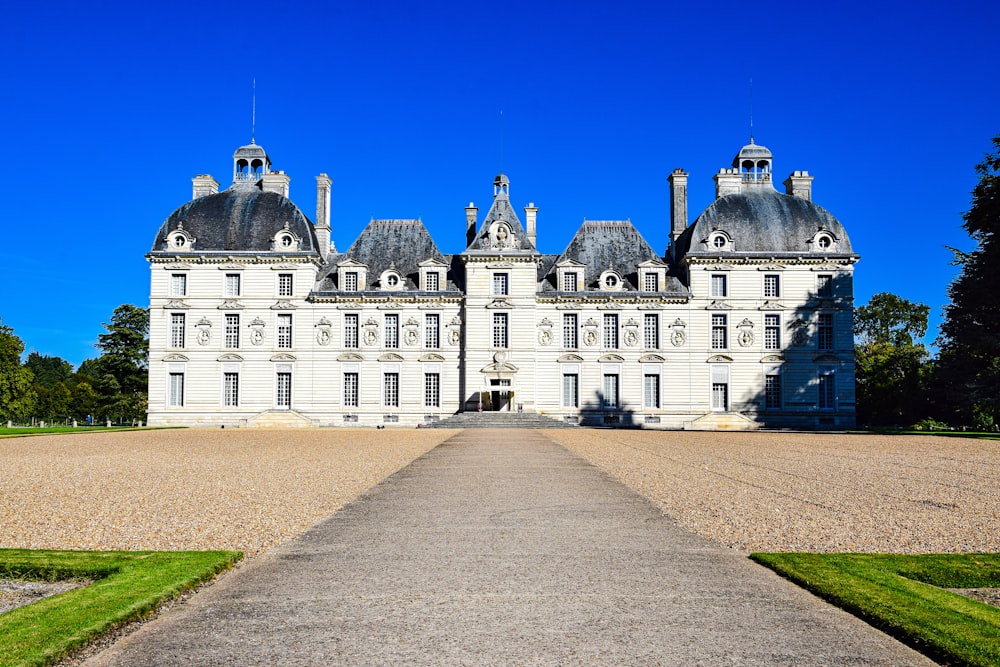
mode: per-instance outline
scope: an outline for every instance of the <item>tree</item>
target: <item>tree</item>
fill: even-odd
[[[26,419],[33,409],[36,401],[36,395],[32,388],[33,374],[20,363],[20,356],[24,349],[24,342],[15,335],[12,328],[0,323],[0,421]]]
[[[147,381],[149,313],[147,309],[127,304],[116,307],[109,323],[103,323],[107,333],[99,334],[97,346],[102,352],[101,356],[81,363],[78,374],[87,378],[88,389],[97,396],[92,409],[99,410],[99,416],[116,420],[144,419],[147,408]]]
[[[24,365],[33,373],[36,384],[49,388],[60,382],[66,382],[73,373],[73,365],[60,357],[43,355],[33,351],[29,353]]]
[[[880,293],[873,296],[868,304],[856,308],[854,325],[857,393],[857,413],[859,422],[875,425],[910,425],[925,415],[926,406],[922,379],[929,354],[925,345],[913,342],[927,333],[929,307],[923,304],[914,303],[890,293]]]
[[[971,252],[955,251],[954,263],[960,267],[960,272],[949,288],[950,304],[946,306],[939,341],[940,352],[935,382],[942,392],[939,401],[955,418],[981,429],[993,429],[1000,421],[1000,326],[1000,199],[1000,134],[992,139],[994,152],[986,155],[983,161],[975,167],[980,180],[973,190],[971,207],[963,216],[963,228],[977,245]]]

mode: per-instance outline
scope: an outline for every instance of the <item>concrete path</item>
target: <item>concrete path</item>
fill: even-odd
[[[743,557],[676,527],[650,503],[536,431],[464,430],[300,537],[230,573],[86,663],[92,665],[902,665],[934,664],[856,619],[824,603]]]

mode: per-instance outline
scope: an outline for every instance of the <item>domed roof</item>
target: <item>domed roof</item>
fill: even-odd
[[[741,148],[733,161],[732,166],[738,168],[742,165],[744,161],[749,160],[755,163],[762,160],[767,160],[769,161],[773,159],[773,155],[770,150],[763,146],[756,145],[751,137],[750,143]]]
[[[685,254],[717,254],[721,252],[781,254],[823,252],[840,255],[853,253],[846,231],[840,222],[824,209],[808,200],[783,194],[773,190],[725,195],[715,200],[684,233],[678,240],[678,249]],[[722,233],[730,242],[725,248],[713,247],[712,238]],[[817,242],[819,236],[826,236],[828,246]]]
[[[233,155],[234,159],[242,157],[247,159],[254,158],[260,158],[267,159],[266,151],[261,146],[251,143],[252,144],[242,146],[237,149]]]
[[[505,174],[501,173],[495,177],[494,184],[496,186],[500,186],[504,185],[509,186],[510,182],[508,178]]]
[[[291,200],[275,192],[265,192],[255,187],[247,189],[232,189],[192,200],[174,211],[159,229],[153,245],[153,251],[167,250],[166,236],[181,226],[184,231],[196,240],[189,250],[195,252],[267,252],[272,250],[272,244],[278,232],[285,228],[298,239],[297,253],[317,254],[318,245],[312,224]],[[280,254],[289,254],[287,250],[282,250]]]

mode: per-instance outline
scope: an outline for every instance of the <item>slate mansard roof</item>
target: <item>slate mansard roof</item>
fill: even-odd
[[[262,253],[274,251],[271,244],[278,232],[285,228],[299,239],[298,249],[292,253],[318,255],[318,246],[313,225],[297,206],[281,194],[262,191],[256,187],[246,188],[232,188],[222,192],[201,197],[188,202],[173,212],[158,230],[152,248],[153,252],[168,251],[166,237],[180,226],[195,239],[192,248],[185,248],[185,253],[196,252]],[[282,249],[280,254],[293,254]]]

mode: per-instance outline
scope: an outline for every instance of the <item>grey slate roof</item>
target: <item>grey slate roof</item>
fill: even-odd
[[[480,224],[476,237],[466,250],[491,250],[483,240],[488,240],[490,227],[495,220],[502,219],[510,226],[512,236],[518,241],[512,250],[535,250],[527,238],[527,234],[509,201],[507,197],[501,196],[495,198],[485,218]]]
[[[813,253],[810,242],[821,229],[825,229],[835,238],[835,245],[829,254],[844,255],[853,254],[846,231],[839,221],[823,208],[807,200],[780,193],[770,188],[759,192],[726,195],[715,200],[677,240],[677,257],[687,254],[726,254],[708,246],[709,235],[716,230],[724,232],[732,239],[733,253],[795,254]]]
[[[185,249],[185,254],[192,252],[270,252],[273,238],[287,223],[291,232],[300,238],[299,253],[318,254],[318,246],[313,226],[303,213],[288,198],[273,192],[264,192],[256,187],[230,189],[190,201],[173,212],[158,230],[152,248],[154,252],[167,250],[165,238],[168,233],[177,229],[180,222],[184,230],[196,238],[193,248]],[[279,254],[294,254],[282,249]]]
[[[556,264],[570,259],[584,265],[584,290],[597,290],[600,274],[611,267],[621,274],[625,283],[624,291],[638,291],[638,265],[649,260],[664,262],[629,221],[584,221],[563,253],[554,261],[548,264],[549,268],[539,287],[540,292],[558,291],[556,276]],[[664,291],[671,293],[686,293],[685,289],[677,278],[668,274]]]

